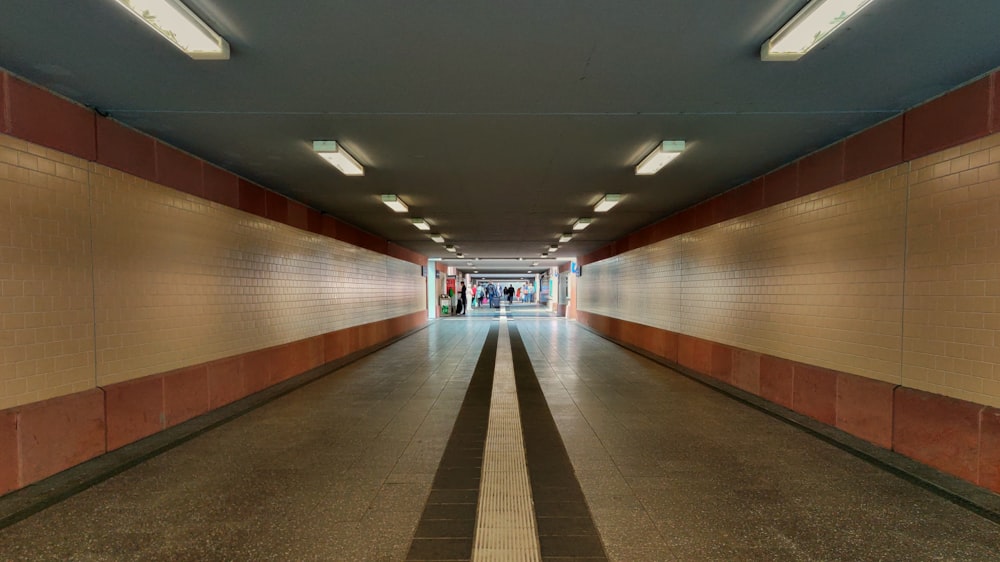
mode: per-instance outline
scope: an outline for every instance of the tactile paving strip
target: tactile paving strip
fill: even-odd
[[[541,561],[538,533],[526,463],[522,429],[518,405],[512,354],[506,321],[502,318],[494,375],[489,422],[483,461],[479,502],[477,512],[473,561]]]

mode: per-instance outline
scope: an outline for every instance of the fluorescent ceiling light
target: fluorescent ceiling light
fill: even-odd
[[[448,246],[445,246],[446,251],[451,252],[456,252],[456,250],[455,246],[451,245],[446,245]]]
[[[456,255],[457,258],[464,258],[464,253],[458,252]]]
[[[123,7],[193,59],[204,60],[228,60],[230,56],[229,44],[179,0],[115,0]]]
[[[618,204],[621,198],[621,194],[606,194],[597,204],[594,209],[595,212],[606,212]]]
[[[548,249],[549,252],[554,253],[558,251],[558,246],[556,245],[550,245]]]
[[[425,231],[430,231],[430,225],[422,218],[414,218],[410,220],[414,226],[420,230]]]
[[[651,175],[655,174],[667,164],[678,156],[685,149],[685,141],[663,141],[660,145],[642,160],[636,167],[636,175]]]
[[[569,242],[573,237],[573,233],[565,233],[560,236],[560,237],[558,241],[561,243]]]
[[[445,238],[441,235],[436,233],[432,233],[431,235],[430,233],[430,238],[435,242],[439,243],[443,243]]]
[[[539,255],[541,256],[539,257],[546,258],[548,257],[548,253],[543,253]]]
[[[345,175],[352,176],[364,176],[364,167],[348,153],[343,148],[337,141],[313,141],[313,148],[316,153],[329,163],[335,167]]]
[[[593,219],[587,218],[581,218],[576,221],[573,225],[573,230],[580,231],[588,227],[591,223]]]
[[[393,210],[400,213],[404,213],[408,211],[408,206],[395,195],[391,194],[384,194],[380,196],[383,203]]]
[[[761,47],[761,61],[795,61],[816,46],[843,24],[869,4],[872,0],[813,0],[801,10]]]

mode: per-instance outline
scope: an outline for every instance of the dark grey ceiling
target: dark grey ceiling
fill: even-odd
[[[381,193],[396,193],[468,257],[536,257],[580,216],[592,216],[592,206],[604,192],[624,193],[624,202],[560,248],[559,255],[579,255],[889,117],[1000,66],[1000,0],[878,0],[819,49],[795,63],[763,63],[758,48],[807,0],[513,0],[348,1],[188,0],[188,5],[231,42],[231,61],[193,61],[177,51],[110,0],[3,0],[0,21],[0,66],[281,193],[430,257],[451,255],[378,201]],[[346,178],[311,153],[311,140],[337,139],[367,166],[364,178]],[[686,139],[689,150],[655,177],[635,177],[632,166],[660,140]]]

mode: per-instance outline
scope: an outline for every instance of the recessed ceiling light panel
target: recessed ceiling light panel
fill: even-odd
[[[586,228],[592,223],[592,219],[588,218],[579,218],[573,225],[573,230],[578,231],[584,230]]]
[[[571,241],[573,237],[573,233],[565,233],[560,236],[558,242],[563,243]]]
[[[439,234],[435,233],[431,233],[433,234],[430,234],[430,238],[435,242],[440,243],[444,243],[444,237]]]
[[[355,159],[336,141],[313,141],[313,147],[314,151],[325,160],[347,176],[364,176],[364,167]]]
[[[179,0],[115,0],[123,7],[193,59],[200,60],[227,60],[231,57],[229,43],[219,35]]]
[[[621,194],[606,194],[597,204],[594,209],[595,212],[606,212],[615,206],[621,201]]]
[[[421,218],[412,218],[411,221],[414,226],[420,230],[425,231],[429,231],[431,227],[426,221],[425,219]]]
[[[870,4],[872,0],[813,0],[801,10],[761,47],[761,61],[795,61],[803,56],[851,18]]]
[[[685,145],[685,141],[663,141],[660,145],[642,160],[636,167],[635,171],[636,175],[652,175],[656,173],[683,152]]]
[[[404,213],[408,211],[408,206],[395,195],[393,194],[383,194],[381,197],[381,201],[387,206],[395,212]]]

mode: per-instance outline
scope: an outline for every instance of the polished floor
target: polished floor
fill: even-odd
[[[490,313],[437,321],[419,332],[0,531],[0,560],[413,560],[409,554],[455,424],[490,333],[499,323]],[[1000,526],[796,428],[619,347],[564,319],[515,317],[513,325],[561,439],[599,540],[608,560],[1000,560]],[[525,441],[535,432],[530,418],[524,418]]]

